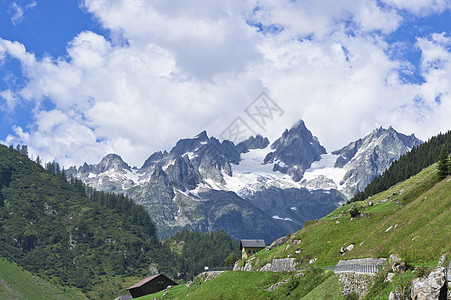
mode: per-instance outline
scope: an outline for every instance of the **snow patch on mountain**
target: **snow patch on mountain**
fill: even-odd
[[[283,218],[279,217],[278,215],[275,215],[271,217],[276,220],[290,221],[292,222],[293,220],[292,219],[287,217]]]
[[[294,182],[289,175],[278,172],[273,172],[273,164],[264,164],[264,159],[268,152],[271,151],[269,146],[264,149],[255,149],[241,155],[241,160],[239,165],[232,164],[232,177],[222,172],[225,184],[222,188],[225,190],[233,191],[239,195],[244,196],[254,193],[258,191],[272,187],[284,188],[297,188],[301,187],[300,183]]]
[[[319,161],[315,161],[309,169],[305,171],[304,176],[305,181],[311,181],[322,176],[331,179],[335,184],[338,189],[341,185],[340,184],[346,172],[346,170],[342,168],[337,168],[333,166],[338,156],[330,153],[321,155],[321,159]]]

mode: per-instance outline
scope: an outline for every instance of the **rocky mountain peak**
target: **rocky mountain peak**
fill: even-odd
[[[398,159],[413,148],[423,143],[413,135],[408,136],[398,132],[391,126],[387,129],[380,127],[374,130],[367,136],[351,143],[339,150],[331,152],[339,157],[335,161],[334,166],[338,168],[344,168],[348,170],[342,181],[352,188],[347,193],[349,197],[362,190],[373,178],[387,169],[393,161]]]
[[[203,131],[197,135],[196,134],[195,139],[197,139],[201,141],[208,141],[209,139],[209,138],[206,131],[205,130]]]
[[[130,171],[131,171],[131,169],[129,165],[123,161],[123,160],[119,155],[115,154],[107,154],[96,167],[96,173],[102,173],[109,170],[116,170],[121,172]]]
[[[284,131],[281,137],[274,142],[270,147],[276,151],[268,153],[264,160],[264,163],[274,163],[274,170],[292,176],[293,180],[298,181],[302,178],[304,171],[309,168],[314,161],[320,160],[322,154],[327,154],[325,149],[306,127],[304,122],[301,120],[290,129]]]
[[[271,235],[283,235],[300,227],[307,218],[319,218],[362,189],[378,174],[388,167],[393,160],[421,142],[412,135],[408,136],[399,133],[391,127],[387,129],[379,127],[368,135],[329,155],[322,155],[327,152],[315,136],[311,133],[301,119],[292,127],[283,131],[279,139],[270,144],[269,140],[261,135],[250,137],[237,145],[228,140],[220,141],[203,131],[194,137],[180,140],[170,151],[158,151],[149,156],[139,171],[131,168],[117,154],[109,154],[97,165],[84,164],[78,170],[74,167],[65,172],[100,190],[125,193],[146,208],[159,227],[162,236],[167,236],[183,228],[206,231],[225,228],[237,237],[243,237],[243,230],[260,236],[259,224],[264,224],[263,231],[274,231]],[[229,224],[241,224],[246,223],[232,228]]]
[[[210,139],[207,134],[206,131],[202,131],[202,132],[195,136],[194,138],[182,139],[177,142],[175,147],[172,148],[169,154],[170,156],[175,158],[175,157],[184,155],[186,153],[193,152],[195,151],[203,145],[207,144],[210,140]]]

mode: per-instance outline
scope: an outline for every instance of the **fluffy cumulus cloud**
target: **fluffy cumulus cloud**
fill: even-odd
[[[48,160],[55,158],[64,165],[98,162],[108,152],[117,152],[132,165],[140,166],[151,152],[171,148],[179,138],[192,136],[204,129],[217,136],[237,117],[244,118],[253,129],[274,139],[301,117],[330,152],[380,126],[392,126],[405,133],[416,133],[425,138],[451,127],[447,112],[451,111],[451,86],[450,37],[443,32],[418,38],[416,46],[422,54],[421,69],[424,82],[418,85],[400,80],[400,71],[405,70],[406,62],[390,56],[391,47],[384,38],[401,26],[403,21],[399,10],[408,10],[416,14],[426,5],[435,11],[445,10],[449,2],[437,0],[407,1],[387,0],[383,6],[379,1],[364,0],[334,1],[330,0],[287,1],[258,0],[250,1],[203,1],[85,0],[84,6],[111,34],[107,37],[88,31],[79,33],[67,46],[67,57],[36,57],[26,51],[22,44],[0,39],[0,63],[8,57],[19,60],[27,83],[21,89],[0,91],[3,109],[13,109],[19,101],[35,102],[33,123],[27,128],[15,127],[15,133],[7,137],[6,143],[26,143],[33,152]],[[277,117],[264,128],[260,128],[247,119],[244,110],[261,91],[266,91],[284,112],[283,117]]]

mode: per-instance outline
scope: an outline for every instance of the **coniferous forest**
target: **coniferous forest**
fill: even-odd
[[[180,269],[184,270],[186,279],[190,280],[199,273],[203,272],[205,267],[213,268],[216,266],[232,267],[232,263],[228,263],[226,259],[229,255],[233,254],[236,258],[240,257],[239,242],[233,239],[223,230],[208,233],[204,233],[197,231],[190,231],[186,229],[164,242],[170,244],[180,256]]]
[[[385,190],[398,183],[409,178],[418,173],[423,169],[439,161],[441,156],[446,158],[447,160],[445,169],[448,169],[445,174],[449,172],[449,161],[447,158],[451,150],[451,130],[443,134],[441,133],[431,138],[426,142],[417,147],[414,148],[399,159],[391,164],[389,168],[380,175],[374,178],[372,182],[361,192],[355,195],[349,202],[361,201],[373,195]]]
[[[36,275],[68,287],[76,287],[94,298],[102,298],[117,295],[117,290],[98,292],[97,288],[113,277],[122,278],[130,276],[143,278],[157,272],[163,272],[171,277],[188,280],[202,271],[204,266],[224,266],[224,260],[232,251],[238,253],[238,242],[234,241],[224,232],[207,234],[195,233],[182,233],[176,237],[177,241],[185,244],[181,253],[171,249],[170,243],[161,242],[158,238],[155,225],[144,208],[136,204],[126,196],[98,191],[73,178],[67,181],[64,172],[56,162],[48,163],[44,167],[28,158],[26,146],[14,148],[0,145],[0,256],[14,262]],[[193,251],[199,243],[207,245],[211,251],[209,255],[199,255],[200,252]]]

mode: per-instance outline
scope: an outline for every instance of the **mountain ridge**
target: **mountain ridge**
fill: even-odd
[[[369,181],[385,169],[393,160],[398,158],[416,143],[421,143],[414,135],[408,136],[398,133],[391,127],[387,129],[379,128],[363,138],[329,154],[319,141],[307,128],[302,120],[284,131],[279,139],[272,143],[260,134],[236,144],[226,140],[221,142],[204,131],[192,138],[180,139],[170,151],[156,151],[148,157],[141,168],[131,169],[114,155],[109,155],[116,160],[117,169],[123,172],[113,172],[114,167],[100,174],[96,171],[105,168],[90,164],[90,169],[84,165],[83,173],[73,167],[66,171],[67,175],[76,177],[100,190],[124,193],[146,208],[156,222],[161,233],[165,232],[169,233],[182,228],[179,219],[185,220],[184,224],[190,228],[213,228],[205,225],[206,221],[215,223],[197,203],[203,201],[218,201],[213,198],[201,199],[200,194],[209,191],[231,191],[230,200],[239,198],[252,204],[254,208],[253,214],[259,215],[261,211],[265,212],[267,225],[276,221],[284,230],[281,234],[288,234],[308,220],[329,212],[343,203],[367,185]],[[199,208],[197,216],[191,215],[188,219],[182,207]],[[235,233],[235,239],[248,234],[244,231]],[[265,193],[273,195],[274,201],[267,202]],[[287,194],[298,195],[291,201],[286,201]],[[213,206],[220,210],[225,209],[218,203]],[[257,228],[250,223],[242,228]],[[176,201],[176,195],[181,193],[185,195]],[[311,203],[316,203],[312,208],[306,209]],[[364,152],[361,145],[367,145]],[[407,146],[403,141],[411,142]],[[346,157],[350,152],[353,157]],[[288,191],[295,188],[295,192]]]

